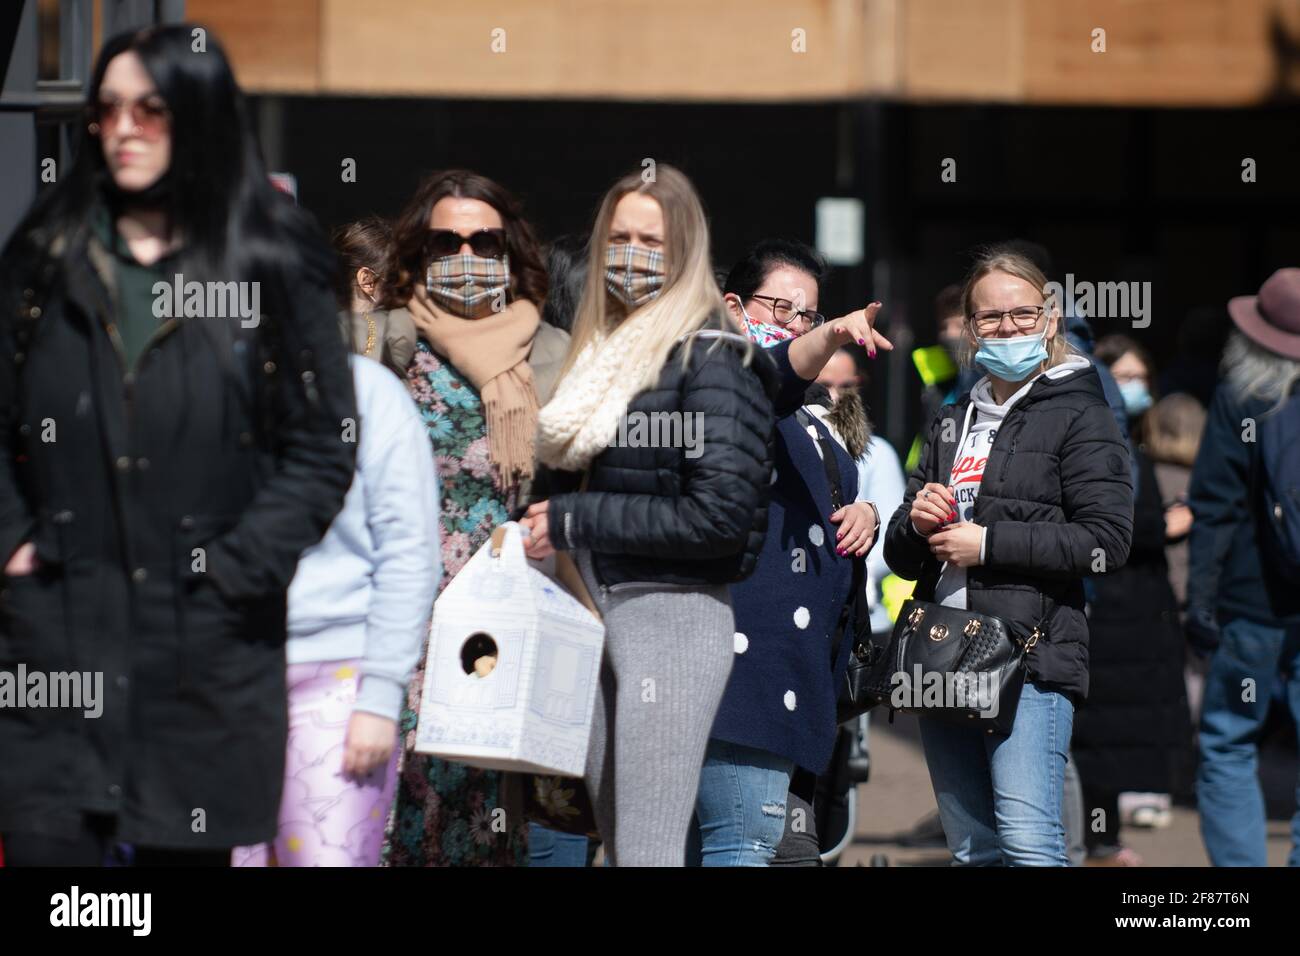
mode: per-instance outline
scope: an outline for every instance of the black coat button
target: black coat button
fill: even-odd
[[[181,518],[179,523],[181,530],[189,531],[194,529],[195,523],[192,516],[186,515]]]
[[[127,456],[121,456],[116,461],[116,466],[119,471],[125,472],[130,470],[131,464],[131,459]]]
[[[141,567],[142,568],[136,568],[132,573],[132,578],[133,582],[140,584],[144,583],[148,577],[148,573],[146,569]]]

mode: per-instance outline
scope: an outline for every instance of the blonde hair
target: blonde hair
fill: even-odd
[[[1048,354],[1045,368],[1056,367],[1078,353],[1068,342],[1065,335],[1065,319],[1060,304],[1048,288],[1049,280],[1039,267],[1028,257],[1018,252],[995,247],[979,254],[964,283],[961,299],[965,333],[959,353],[959,362],[968,368],[973,362],[977,346],[971,318],[973,311],[972,299],[974,290],[979,281],[993,273],[1001,273],[1022,279],[1042,294],[1044,308],[1044,317],[1049,320],[1055,314],[1057,321],[1056,333],[1045,343]]]
[[[1175,393],[1162,398],[1144,415],[1141,425],[1142,437],[1146,450],[1153,461],[1191,467],[1195,460],[1206,421],[1206,411],[1199,401],[1186,393]]]
[[[575,315],[570,348],[559,377],[564,378],[588,344],[602,341],[614,334],[630,314],[607,293],[605,275],[609,232],[617,203],[628,193],[638,192],[657,200],[663,212],[665,283],[657,296],[634,312],[659,334],[644,337],[624,358],[629,369],[646,362],[646,370],[634,390],[640,391],[656,383],[678,339],[707,325],[712,317],[725,315],[723,301],[712,269],[708,226],[703,207],[690,180],[676,168],[659,163],[652,180],[644,181],[641,170],[627,174],[613,184],[599,206],[589,243],[587,275]],[[690,354],[690,342],[682,354],[684,363]],[[747,349],[746,361],[753,349]]]

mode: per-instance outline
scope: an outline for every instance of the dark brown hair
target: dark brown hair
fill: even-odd
[[[963,286],[955,283],[944,287],[937,295],[935,299],[935,315],[936,323],[941,323],[952,315],[959,315],[965,318],[963,304]]]
[[[511,273],[510,299],[527,299],[540,308],[547,294],[547,274],[543,265],[540,247],[531,228],[522,215],[520,203],[508,190],[489,178],[467,170],[447,170],[432,173],[424,179],[397,219],[394,227],[393,250],[384,284],[385,304],[389,309],[404,305],[411,299],[415,283],[426,269],[425,246],[432,209],[439,200],[448,197],[477,199],[493,207],[502,218]]]
[[[393,227],[387,220],[377,216],[369,216],[336,228],[331,235],[331,243],[340,260],[334,283],[334,290],[339,307],[346,312],[351,310],[355,289],[357,272],[362,268],[369,268],[375,273],[380,283],[380,295],[384,295],[382,284],[387,277],[393,241]]]
[[[1147,350],[1132,338],[1122,334],[1109,334],[1099,340],[1094,349],[1094,357],[1109,367],[1126,354],[1131,353],[1146,367],[1149,385],[1153,388],[1156,369]]]

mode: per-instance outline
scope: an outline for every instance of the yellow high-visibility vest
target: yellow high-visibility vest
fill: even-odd
[[[881,580],[881,603],[886,610],[891,621],[896,621],[902,606],[913,594],[916,582],[903,579],[894,574],[890,574]]]

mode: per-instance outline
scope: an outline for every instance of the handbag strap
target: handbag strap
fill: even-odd
[[[852,624],[855,644],[865,629],[869,632],[869,611],[865,606],[865,559],[853,557],[851,561],[851,579],[849,596],[842,609],[838,620],[837,633],[842,634],[845,628]],[[813,424],[813,417],[803,407],[796,411],[796,421],[809,432],[820,453],[830,490],[833,509],[838,512],[845,504],[841,480],[841,474],[834,448],[824,440],[820,429]],[[832,669],[838,668],[840,651],[844,649],[840,641],[834,643],[835,652],[832,658]]]
[[[813,423],[813,417],[802,407],[796,411],[796,418],[800,425],[808,431],[818,449],[825,471],[830,490],[832,506],[834,510],[839,510],[844,504],[840,470],[833,448],[826,447],[819,429]]]

